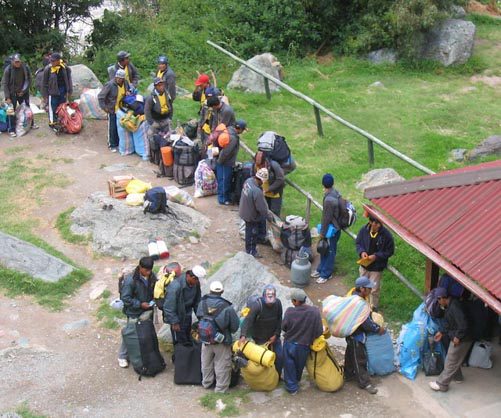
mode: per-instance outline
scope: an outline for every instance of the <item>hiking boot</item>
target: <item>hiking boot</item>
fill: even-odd
[[[363,389],[365,390],[371,394],[373,394],[371,395],[377,394],[378,390],[377,388],[370,384],[368,385]]]
[[[312,274],[311,272],[311,278],[318,278],[320,277],[320,273],[319,272],[315,270]]]
[[[438,382],[434,381],[430,382],[429,381],[429,385],[432,390],[436,391],[447,392],[448,388],[439,384]]]
[[[119,367],[123,368],[127,368],[129,364],[128,365],[128,360],[126,359],[120,359],[119,357],[118,361]]]

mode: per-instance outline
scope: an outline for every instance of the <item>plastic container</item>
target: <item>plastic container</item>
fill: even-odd
[[[306,287],[309,283],[311,271],[311,264],[309,260],[308,254],[299,253],[294,260],[291,265],[291,281],[294,286],[301,287]]]
[[[161,259],[165,259],[169,258],[170,254],[167,247],[165,242],[163,240],[157,239],[156,243],[157,245],[159,258]]]
[[[160,148],[163,164],[168,167],[173,166],[174,162],[173,153],[172,147],[168,146],[167,146]]]
[[[149,256],[153,258],[154,260],[158,260],[159,258],[159,251],[157,243],[157,241],[153,240],[148,243],[148,250]]]

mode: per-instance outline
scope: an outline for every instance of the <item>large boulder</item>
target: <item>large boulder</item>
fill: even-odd
[[[79,64],[71,66],[70,65],[73,84],[73,97],[79,97],[84,89],[101,89],[103,86],[93,71],[86,66],[82,64]]]
[[[373,51],[369,52],[367,58],[371,63],[376,64],[392,64],[396,63],[397,59],[397,54],[395,50],[386,48],[382,48],[384,49],[380,49]]]
[[[0,232],[0,265],[4,266],[9,269],[28,274],[30,276],[48,282],[56,282],[63,278],[73,271],[73,267],[67,263],[54,256],[47,253],[40,248],[29,243],[9,235]]]
[[[203,235],[210,222],[208,218],[195,210],[191,208],[171,202],[168,203],[171,213],[167,214],[144,214],[141,206],[129,206],[122,200],[112,198],[105,192],[96,192],[89,196],[83,205],[74,210],[71,216],[72,223],[71,231],[76,234],[91,236],[93,250],[98,253],[121,258],[137,259],[148,254],[147,247],[149,240],[153,237],[158,237],[164,240],[169,247],[186,240],[188,236],[194,234]],[[103,205],[113,205],[112,210],[104,210]]]
[[[474,160],[483,157],[493,155],[501,155],[501,135],[495,135],[490,137],[485,140],[471,151],[467,153],[466,158],[469,160]]]
[[[472,22],[458,19],[449,19],[442,22],[425,34],[423,44],[421,49],[420,58],[437,61],[446,66],[466,63],[472,54],[473,50],[476,27]]]
[[[247,67],[243,65],[233,74],[228,86],[229,89],[238,89],[254,93],[265,93],[264,78]],[[279,61],[270,52],[255,56],[246,62],[256,67],[266,73],[282,81],[282,67]],[[270,91],[275,91],[279,90],[279,86],[270,81],[269,83]]]
[[[374,169],[363,175],[361,181],[357,183],[356,187],[361,190],[365,190],[366,188],[378,186],[386,184],[395,183],[401,182],[405,180],[404,178],[397,173],[394,169],[390,168],[385,168],[381,169]]]
[[[202,286],[202,294],[208,293],[210,283],[214,281],[220,281],[224,287],[223,297],[232,302],[233,306],[238,313],[245,306],[249,297],[253,295],[260,295],[263,289],[266,284],[273,284],[277,290],[277,296],[281,301],[285,311],[287,307],[292,306],[290,299],[291,288],[282,285],[276,277],[264,265],[257,261],[254,257],[243,252],[239,252],[228,260],[212,275],[206,281]]]

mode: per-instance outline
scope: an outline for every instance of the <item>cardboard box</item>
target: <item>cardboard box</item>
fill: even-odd
[[[115,176],[110,180],[108,180],[108,187],[110,196],[114,198],[120,199],[124,199],[127,195],[126,188],[128,184],[135,177],[128,175],[122,176]]]

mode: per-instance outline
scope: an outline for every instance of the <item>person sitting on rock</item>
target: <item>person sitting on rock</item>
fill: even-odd
[[[170,283],[167,288],[163,308],[163,319],[165,323],[170,324],[173,344],[179,343],[183,344],[191,341],[192,313],[197,311],[201,296],[200,280],[203,280],[206,276],[206,270],[202,267],[196,264],[192,269],[187,271]]]
[[[171,128],[171,123],[173,111],[172,102],[169,97],[169,96],[165,91],[165,84],[163,79],[156,77],[154,80],[154,89],[149,97],[148,96],[145,102],[144,112],[146,120],[149,125],[147,136],[151,143],[154,135],[161,133],[168,132]]]
[[[154,288],[157,278],[153,270],[154,261],[152,257],[144,257],[140,259],[139,264],[132,273],[124,277],[120,292],[120,298],[124,305],[123,312],[127,317],[127,321],[136,321],[144,311],[152,311],[154,304]],[[124,368],[128,367],[128,352],[127,347],[123,339],[118,354],[118,362],[120,367]]]
[[[275,363],[275,367],[280,376],[282,369],[282,344],[280,339],[282,319],[282,304],[276,295],[277,292],[275,286],[269,284],[264,287],[261,297],[251,306],[249,311],[242,324],[239,339],[241,347],[251,336],[255,343],[259,345],[268,344],[268,348],[276,353]]]

